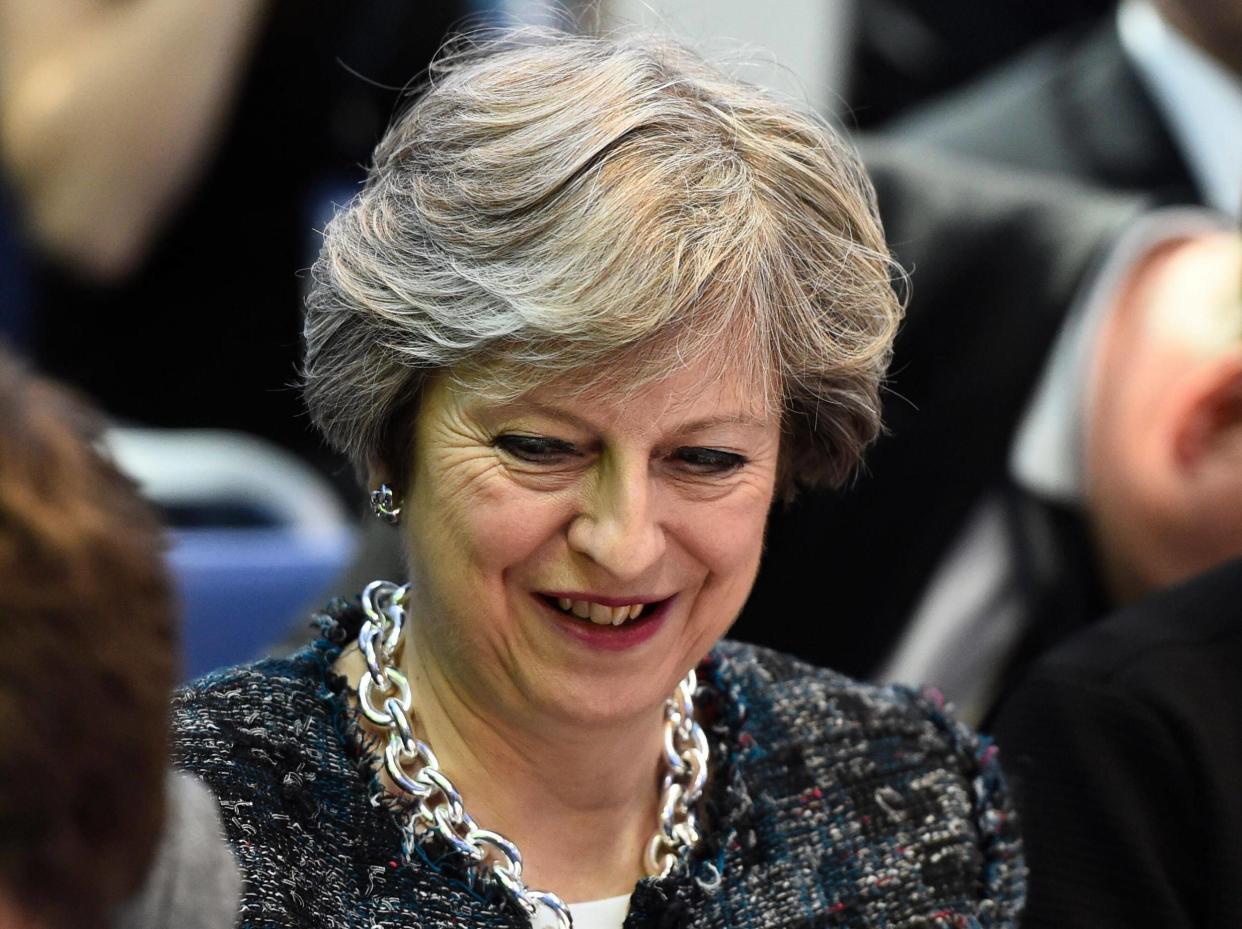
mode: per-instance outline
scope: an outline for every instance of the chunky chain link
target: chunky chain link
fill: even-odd
[[[709,749],[704,731],[695,720],[693,697],[697,687],[696,672],[692,669],[677,687],[672,698],[666,701],[664,709],[663,755],[666,771],[662,781],[659,827],[648,843],[644,857],[644,865],[648,875],[666,877],[677,863],[680,852],[696,845],[700,837],[695,807],[701,797],[708,773]]]
[[[367,667],[356,688],[360,705],[366,719],[389,734],[384,753],[385,768],[394,785],[416,800],[405,826],[408,841],[429,832],[467,858],[476,879],[494,878],[532,919],[542,904],[555,915],[559,929],[572,929],[572,917],[567,905],[554,893],[528,888],[523,879],[523,858],[517,846],[499,834],[480,827],[466,810],[461,796],[443,772],[431,747],[413,735],[410,682],[395,665],[402,641],[408,585],[400,587],[384,580],[368,584],[361,597],[366,619],[357,640]],[[643,864],[649,876],[667,877],[683,852],[697,844],[700,835],[694,810],[707,780],[709,752],[706,736],[694,718],[695,671],[691,670],[664,707],[663,758],[666,770],[662,781],[659,826],[646,847]]]

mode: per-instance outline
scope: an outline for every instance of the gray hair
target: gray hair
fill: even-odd
[[[472,387],[516,394],[557,377],[586,388],[609,376],[611,385],[633,390],[669,373],[670,366],[712,352],[722,369],[770,386],[763,400],[783,414],[782,484],[845,481],[880,428],[879,390],[901,311],[870,183],[850,146],[821,121],[725,75],[670,40],[648,36],[608,39],[526,31],[450,49],[432,69],[429,88],[391,127],[378,147],[364,189],[330,221],[313,274],[305,324],[305,395],[311,417],[329,442],[359,465],[401,460],[420,386],[435,372],[472,377]]]

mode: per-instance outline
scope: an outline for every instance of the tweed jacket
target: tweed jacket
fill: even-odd
[[[712,773],[705,795],[706,836],[666,879],[642,879],[632,897],[625,929],[772,929],[776,927],[847,926],[856,929],[1000,929],[1014,926],[1024,895],[1024,869],[1016,823],[993,748],[953,721],[935,699],[901,689],[868,687],[767,650],[724,642],[701,665],[697,713],[711,743]],[[214,791],[245,881],[239,926],[332,929],[479,927],[524,929],[528,920],[498,888],[471,883],[457,853],[431,843],[404,853],[398,811],[384,801],[373,755],[332,663],[361,623],[361,610],[340,600],[319,620],[325,636],[292,657],[216,672],[182,689],[173,702],[175,763],[200,777]]]

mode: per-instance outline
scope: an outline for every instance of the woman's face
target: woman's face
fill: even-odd
[[[485,399],[440,377],[427,386],[417,418],[403,516],[412,580],[413,647],[459,694],[512,720],[617,721],[658,708],[679,680],[726,631],[746,599],[759,564],[766,515],[773,495],[780,435],[779,417],[758,404],[762,386],[718,377],[704,360],[625,398],[572,397],[550,386],[505,402]]]

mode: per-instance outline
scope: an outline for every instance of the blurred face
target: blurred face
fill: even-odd
[[[551,385],[505,403],[484,399],[442,378],[427,386],[417,420],[403,516],[412,580],[413,645],[419,655],[485,712],[528,724],[543,719],[604,722],[652,712],[727,629],[748,596],[760,559],[765,519],[773,494],[780,434],[778,416],[757,406],[761,385],[716,379],[709,363],[695,363],[631,396],[571,397]]]

